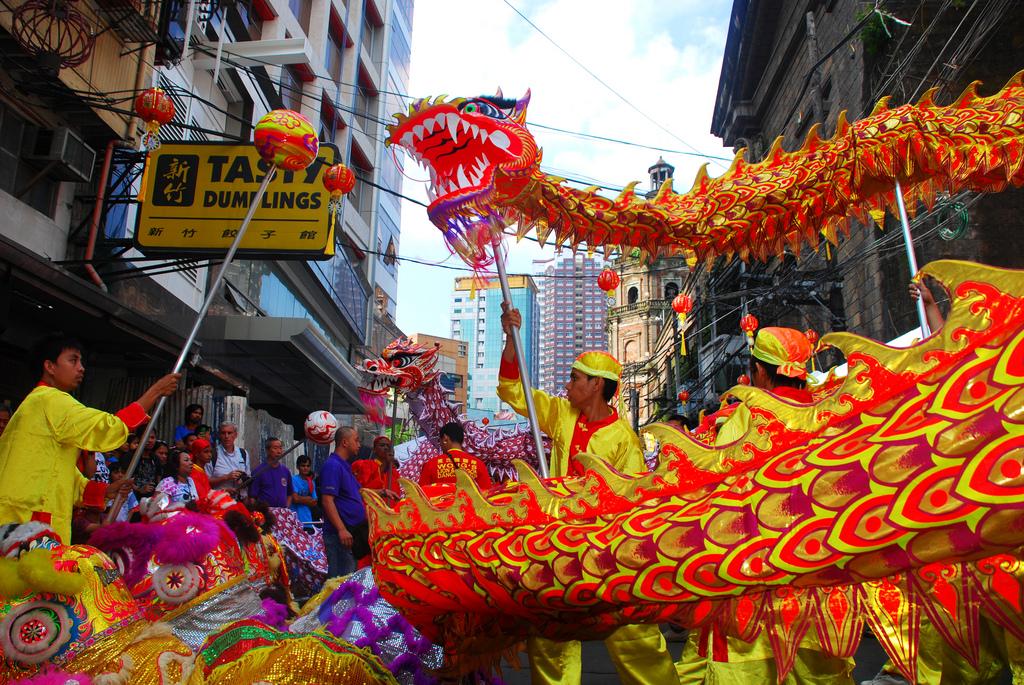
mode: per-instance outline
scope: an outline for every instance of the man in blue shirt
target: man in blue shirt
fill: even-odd
[[[266,462],[254,470],[249,488],[249,495],[254,499],[261,500],[271,507],[286,508],[292,504],[293,490],[292,477],[290,471],[281,461],[284,451],[282,441],[275,437],[270,437],[265,441]]]
[[[369,552],[367,519],[365,508],[359,493],[360,486],[353,474],[349,461],[357,455],[360,447],[360,439],[356,430],[348,426],[338,429],[335,449],[329,457],[320,472],[318,487],[324,519],[323,535],[328,562],[328,577],[347,575],[356,569],[356,560]]]

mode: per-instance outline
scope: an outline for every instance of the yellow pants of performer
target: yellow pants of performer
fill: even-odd
[[[1024,685],[1024,646],[1001,627],[984,616],[980,618],[979,633],[979,669],[975,669],[966,659],[948,645],[928,618],[922,614],[921,620],[917,662],[917,685],[994,685],[1000,682],[1003,669],[1008,666],[1011,672],[1013,685]],[[892,662],[888,661],[883,667],[884,671],[895,674],[900,672]]]
[[[603,641],[623,685],[654,685],[675,684],[676,671],[667,650],[666,642],[657,625],[631,625],[620,628]],[[576,685],[581,684],[581,643],[577,641],[558,642],[534,636],[527,642],[532,685],[547,684]]]
[[[700,630],[691,630],[676,669],[681,685],[752,685],[756,683],[777,683],[776,661],[767,632],[763,631],[751,642],[745,642],[737,638],[727,637],[728,662],[720,662],[698,655]],[[835,657],[821,650],[815,635],[808,635],[802,641],[796,655],[793,667],[783,682],[787,685],[848,685],[852,683],[853,660]],[[712,648],[708,645],[709,655]]]

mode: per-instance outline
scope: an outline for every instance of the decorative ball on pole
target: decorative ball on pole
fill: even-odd
[[[304,169],[316,159],[319,149],[319,142],[312,124],[300,114],[287,110],[274,110],[266,115],[257,123],[254,133],[254,143],[261,157],[268,167],[236,233],[207,289],[207,293],[173,368],[172,373],[180,372],[199,331],[201,325],[225,278],[226,273],[243,241],[248,227],[278,169],[297,171]],[[166,397],[161,397],[154,409],[136,450],[126,471],[126,476],[130,478],[138,465],[145,445],[166,403]],[[331,430],[330,420],[322,415],[327,412],[314,412],[317,416],[308,417],[305,428],[321,439],[326,439]],[[124,494],[118,493],[105,522],[112,523],[124,500]]]
[[[750,375],[746,374],[742,374],[737,377],[737,383],[741,385],[745,385],[749,386],[751,383]]]
[[[686,315],[692,311],[693,305],[693,299],[691,295],[680,293],[672,300],[671,306],[678,316],[680,336],[680,352],[682,356],[686,356],[685,333],[685,321]]]
[[[333,414],[327,411],[319,410],[310,413],[305,420],[304,425],[304,431],[306,438],[318,444],[329,444],[334,440],[338,427],[337,421]]]
[[[684,389],[678,393],[678,399],[681,404],[685,404],[689,401],[690,397],[690,392]]]
[[[606,292],[609,300],[609,304],[613,303],[615,298],[615,289],[620,285],[620,278],[617,272],[610,268],[605,268],[599,275],[597,281],[599,288]]]
[[[284,171],[297,171],[307,168],[317,156],[319,149],[319,141],[314,127],[304,116],[294,111],[281,109],[272,111],[262,117],[255,127],[253,142],[262,159],[269,164]]]
[[[748,345],[752,347],[754,343],[754,334],[759,326],[758,318],[752,314],[747,314],[740,319],[740,329],[745,332],[748,341]]]
[[[161,126],[171,122],[175,114],[175,106],[173,100],[163,89],[154,87],[142,91],[135,100],[135,110],[137,114],[146,124],[146,131],[142,141],[145,148],[151,151],[157,149],[160,145],[159,134]]]

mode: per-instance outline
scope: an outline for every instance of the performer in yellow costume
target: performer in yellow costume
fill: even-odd
[[[150,410],[160,396],[172,394],[177,388],[179,374],[168,374],[156,382],[137,400],[115,414],[85,407],[69,394],[79,386],[84,375],[81,347],[76,341],[60,336],[49,336],[36,345],[34,358],[41,373],[40,383],[29,394],[14,413],[0,440],[0,524],[40,521],[49,525],[65,544],[70,544],[72,509],[77,505],[104,508],[108,485],[88,480],[77,470],[76,463],[80,451],[110,451],[124,444],[130,431],[145,421]],[[109,489],[112,493],[128,481],[111,483]]]
[[[605,352],[588,352],[579,356],[572,366],[565,398],[554,397],[542,391],[532,391],[539,426],[552,440],[550,471],[552,477],[582,474],[582,467],[572,458],[578,453],[586,451],[600,456],[622,473],[637,473],[646,470],[638,437],[609,404],[617,390],[622,365]],[[628,685],[658,685],[676,682],[676,673],[663,636],[656,625],[634,625],[620,628],[606,638],[605,645],[622,682]],[[551,683],[578,684],[581,680],[581,645],[579,641],[558,642],[534,636],[527,642],[533,684]],[[498,396],[522,416],[526,414],[525,398],[516,363],[509,326],[521,327],[520,313],[503,305],[502,324],[507,336],[499,373]]]
[[[775,659],[766,627],[751,643],[729,636],[724,641],[711,630],[691,630],[677,667],[678,675],[682,685],[725,683],[748,685],[752,683],[775,683],[777,679]],[[803,332],[788,328],[766,327],[759,331],[751,351],[750,374],[752,384],[793,402],[809,403],[813,398],[805,387],[807,362],[812,353],[812,347]],[[816,630],[813,626],[800,643],[794,665],[784,683],[796,685],[815,683],[834,685],[852,683],[853,660],[835,657],[823,651],[818,642]],[[748,408],[741,403],[724,409],[728,416],[718,429],[715,444],[722,445],[741,439],[749,427],[752,416]]]

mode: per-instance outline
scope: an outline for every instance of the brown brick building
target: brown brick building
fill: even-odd
[[[928,88],[938,87],[935,102],[949,104],[971,81],[982,80],[981,95],[994,93],[1023,66],[1019,57],[1024,39],[1024,5],[998,0],[976,3],[894,0],[883,2],[881,15],[872,11],[873,4],[854,0],[735,0],[733,8],[711,131],[736,148],[745,147],[747,161],[762,160],[776,136],[782,136],[785,150],[798,149],[813,123],[822,122],[822,138],[832,135],[839,112],[846,110],[851,121],[867,115],[880,97],[889,95],[891,106],[917,100]],[[739,284],[749,310],[757,314],[762,323],[814,328],[821,332],[845,325],[850,331],[885,340],[916,326],[916,314],[905,289],[910,276],[897,221],[888,216],[885,231],[857,225],[828,261],[823,248],[797,263],[790,257],[733,274],[722,287],[727,290]],[[1024,190],[1013,190],[991,195],[960,194],[930,213],[922,212],[912,225],[919,265],[940,258],[966,259],[1004,266],[1024,266],[1020,235],[1024,224]],[[741,306],[739,299],[718,302],[719,309]]]
[[[439,358],[438,369],[444,375],[443,383],[454,389],[454,400],[460,403],[465,411],[467,404],[468,374],[468,345],[465,341],[419,333],[415,333],[410,336],[414,343],[427,347],[433,345],[439,348]]]

